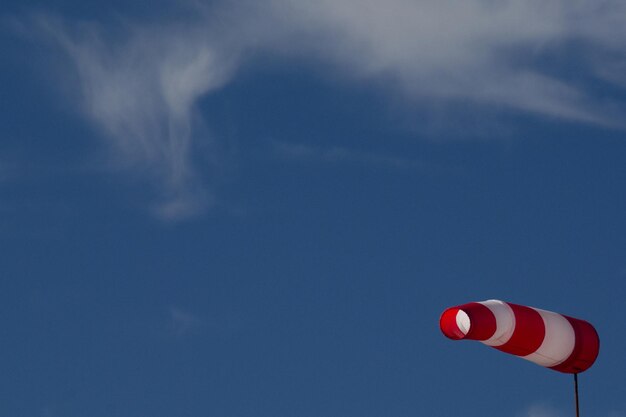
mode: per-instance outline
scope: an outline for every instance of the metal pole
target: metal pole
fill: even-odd
[[[575,401],[576,417],[580,417],[579,414],[579,403],[578,384],[578,374],[576,373],[574,373],[574,379],[575,397]]]

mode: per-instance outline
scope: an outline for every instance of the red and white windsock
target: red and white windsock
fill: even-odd
[[[479,341],[504,352],[518,356],[542,366],[565,373],[581,373],[593,364],[599,353],[599,337],[593,326],[586,321],[535,308],[518,305],[497,300],[480,301],[449,308],[442,313],[439,326],[446,337],[455,340],[467,339]]]

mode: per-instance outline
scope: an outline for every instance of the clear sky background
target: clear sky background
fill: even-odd
[[[596,325],[602,340],[600,359],[580,377],[582,417],[626,417],[626,332],[623,318],[626,281],[626,2],[609,0],[445,1],[374,0],[142,1],[7,1],[0,6],[0,248],[0,415],[8,417],[573,417],[573,379],[475,343],[447,341],[438,329],[439,315],[447,306],[493,298],[539,307],[586,319]]]

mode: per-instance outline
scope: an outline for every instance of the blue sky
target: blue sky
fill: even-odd
[[[297,0],[158,2],[51,1],[4,2],[1,7],[0,192],[2,196],[0,282],[0,416],[21,417],[292,417],[464,416],[557,417],[573,415],[572,378],[471,342],[449,342],[438,330],[439,313],[451,305],[493,298],[539,307],[590,320],[603,341],[598,362],[580,377],[582,416],[619,417],[626,416],[626,336],[620,319],[626,294],[626,107],[626,4],[619,1],[445,1]]]

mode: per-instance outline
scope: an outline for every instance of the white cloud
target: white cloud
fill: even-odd
[[[434,0],[390,0],[383,4],[375,0],[322,0],[314,2],[302,2],[295,0],[272,0],[273,14],[287,25],[292,25],[301,36],[299,43],[292,35],[281,46],[291,50],[303,47],[316,56],[340,67],[346,76],[366,80],[384,79],[395,85],[396,90],[413,99],[469,100],[482,105],[507,107],[554,117],[611,126],[622,125],[614,110],[608,107],[584,86],[550,74],[549,68],[538,62],[559,55],[571,61],[558,63],[565,66],[576,66],[581,75],[596,76],[585,60],[592,58],[595,67],[603,68],[617,54],[623,56],[626,49],[626,5],[615,1],[532,1],[512,0],[501,2],[485,0],[471,0],[462,2]],[[563,49],[577,42],[576,54],[565,56]]]
[[[305,61],[315,69],[364,85],[368,84],[427,106],[431,103],[452,103],[525,112],[572,121],[623,128],[623,104],[603,97],[593,86],[601,81],[616,90],[626,86],[626,79],[621,73],[626,61],[626,2],[615,0],[468,0],[461,2],[449,0],[318,0],[312,3],[298,0],[246,0],[238,2],[195,2],[194,17],[163,19],[160,24],[135,23],[106,30],[93,25],[59,23],[48,17],[39,19],[39,25],[64,48],[77,74],[81,108],[85,116],[109,138],[118,162],[148,176],[161,194],[156,211],[165,218],[178,218],[193,214],[211,202],[211,196],[193,167],[194,142],[199,135],[195,127],[198,100],[227,84],[241,65],[250,65],[258,55]]]

